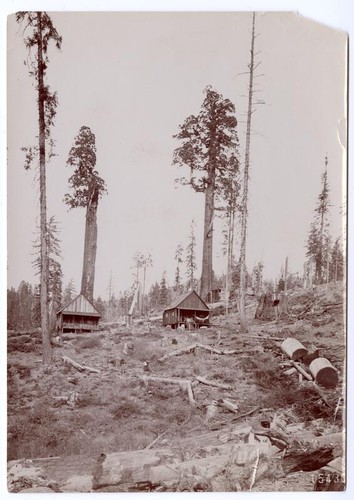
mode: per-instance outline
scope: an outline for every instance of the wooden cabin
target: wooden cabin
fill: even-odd
[[[98,330],[99,320],[101,316],[97,309],[94,306],[83,294],[80,294],[57,312],[57,330],[63,332],[85,332]]]
[[[221,301],[221,295],[222,289],[220,288],[215,288],[211,290],[210,291],[208,295],[208,300],[207,298],[208,303],[215,303]]]
[[[163,313],[163,325],[166,326],[170,325],[174,329],[184,324],[187,328],[193,327],[198,328],[203,325],[208,326],[210,325],[209,318],[210,311],[208,307],[205,303],[195,291],[190,291],[178,296],[177,296]]]

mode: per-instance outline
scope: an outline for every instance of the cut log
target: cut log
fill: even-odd
[[[73,391],[67,396],[54,396],[53,399],[55,399],[57,403],[54,405],[56,406],[60,405],[60,402],[66,402],[67,404],[70,408],[74,408],[79,399],[79,395],[77,392]]]
[[[307,380],[312,381],[313,379],[311,375],[303,368],[301,367],[299,363],[291,360],[291,363]]]
[[[211,386],[212,387],[216,387],[222,389],[228,390],[232,390],[232,386],[213,381],[210,381],[205,378],[200,376],[196,376],[195,379],[199,382],[205,385]]]
[[[199,343],[196,343],[196,346],[200,348],[210,352],[210,353],[214,353],[220,355],[232,355],[237,353],[239,351],[232,349],[234,350],[229,350],[227,349],[223,350],[207,345]]]
[[[82,365],[78,363],[70,358],[66,356],[63,356],[62,359],[65,365],[69,365],[80,371],[80,372],[85,371],[92,373],[100,373],[100,370],[84,365]]]
[[[253,463],[258,455],[268,457],[271,449],[267,443],[257,443],[256,445],[228,443],[218,447],[220,453],[215,455],[216,449],[214,449],[213,454],[204,458],[181,460],[181,454],[171,449],[161,449],[125,452],[103,455],[98,461],[94,473],[93,488],[97,490],[111,486],[125,486],[123,491],[139,483],[148,483],[156,486],[163,483],[170,492],[175,487],[180,485],[182,478],[190,478],[200,476],[205,480],[209,480],[214,477],[223,473],[226,467],[232,465],[240,468],[249,463]],[[187,492],[193,490],[191,489],[187,488]]]
[[[196,344],[195,343],[183,348],[179,349],[166,354],[158,360],[160,361],[164,361],[172,357],[181,355],[192,352],[196,348]]]
[[[296,361],[304,357],[308,352],[306,348],[297,340],[289,337],[290,338],[285,339],[281,345],[282,350],[291,360]]]
[[[196,346],[211,353],[213,353],[221,355],[222,353],[222,351],[220,349],[214,348],[211,346],[198,343],[196,343]]]
[[[326,388],[333,388],[337,386],[338,382],[338,375],[337,371],[330,362],[330,361],[325,358],[321,357],[313,360],[309,366],[309,369],[313,376],[316,382],[320,385]]]
[[[184,385],[189,382],[189,383],[191,382],[187,379],[183,379],[167,377],[161,377],[146,375],[141,375],[143,376],[138,376],[136,377],[144,381],[151,381],[165,383],[176,384],[182,387]]]
[[[216,401],[218,406],[224,407],[225,408],[233,413],[238,413],[238,406],[227,399],[220,399]]]
[[[333,433],[335,434],[323,435],[309,442],[307,446],[300,446],[296,440],[290,445],[283,457],[282,466],[283,470],[286,475],[298,471],[314,471],[319,469],[334,459],[343,455],[343,449],[344,437],[343,433]]]
[[[191,405],[195,405],[196,403],[193,392],[192,385],[190,381],[189,380],[186,384],[187,393],[188,395],[189,401]]]
[[[195,406],[196,402],[194,398],[192,386],[192,382],[190,380],[186,379],[181,379],[167,378],[151,376],[144,375],[141,377],[137,377],[142,379],[146,386],[147,386],[149,381],[159,382],[164,383],[169,383],[179,385],[181,389],[187,393],[190,403],[191,404]]]
[[[227,477],[226,471],[239,477],[262,456],[258,463],[264,465],[264,472],[268,475],[274,472],[275,461],[279,470],[279,477],[283,477],[290,473],[298,471],[311,471],[319,469],[337,457],[342,457],[344,437],[342,433],[321,436],[317,438],[313,435],[305,441],[287,437],[288,445],[282,459],[277,454],[272,461],[273,449],[268,442],[256,442],[252,444],[239,442],[240,435],[250,433],[250,427],[239,429],[238,435],[234,435],[232,440],[221,444],[216,439],[221,436],[216,432],[180,440],[174,446],[163,448],[121,452],[93,457],[92,456],[52,457],[43,459],[21,460],[9,462],[8,469],[9,491],[16,492],[23,489],[23,483],[46,487],[55,482],[59,491],[74,491],[76,485],[85,485],[88,491],[109,488],[109,491],[125,491],[142,489],[145,484],[150,489],[155,489],[162,485],[167,492],[182,487],[182,479],[202,478],[207,482],[216,477]],[[271,429],[270,439],[279,439],[278,445],[282,440],[283,436]],[[183,489],[187,491],[194,490],[194,483]],[[252,478],[256,481],[261,477],[258,473]],[[234,482],[231,491],[236,491]]]

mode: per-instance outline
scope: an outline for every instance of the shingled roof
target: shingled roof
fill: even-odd
[[[81,293],[73,299],[58,311],[57,314],[62,313],[66,313],[76,315],[90,316],[101,317],[101,315],[92,303]]]
[[[174,308],[185,309],[197,309],[209,311],[209,307],[206,304],[194,290],[193,291],[189,291],[177,296],[165,310],[176,309]]]

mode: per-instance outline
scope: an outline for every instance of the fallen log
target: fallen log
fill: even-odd
[[[294,440],[286,451],[283,457],[282,466],[285,475],[299,471],[314,471],[321,468],[334,459],[343,455],[343,449],[344,437],[343,433],[333,433],[335,434],[324,435],[314,439],[305,445],[299,445],[298,441]]]
[[[184,460],[180,453],[171,449],[159,449],[114,453],[101,456],[94,470],[93,489],[98,490],[106,487],[119,486],[122,491],[126,491],[138,483],[148,483],[152,485],[164,485],[168,492],[180,484],[182,478],[191,478],[199,476],[209,481],[214,477],[223,473],[227,466],[240,467],[240,473],[244,464],[253,463],[257,456],[268,457],[271,452],[268,443],[260,443],[253,445],[242,443],[235,444],[231,442],[214,449],[211,455],[204,458],[197,458]],[[219,454],[215,454],[219,450]]]
[[[80,487],[79,491],[97,491],[107,488],[111,491],[126,491],[137,489],[145,484],[152,490],[162,485],[165,491],[174,491],[181,486],[183,477],[193,482],[183,489],[190,491],[194,489],[193,479],[202,478],[211,485],[211,491],[224,491],[222,484],[228,484],[231,491],[235,491],[235,483],[227,483],[228,471],[232,472],[233,478],[241,476],[247,468],[259,461],[263,474],[274,474],[274,465],[278,466],[280,478],[297,471],[313,471],[319,469],[337,457],[343,457],[343,447],[344,435],[340,433],[325,435],[319,437],[309,436],[306,441],[287,437],[289,444],[282,459],[277,455],[273,458],[274,450],[268,442],[243,443],[238,441],[240,436],[235,435],[233,440],[221,443],[215,440],[221,436],[217,433],[211,433],[196,438],[200,440],[196,445],[194,437],[182,440],[170,447],[104,454],[98,457],[87,456],[61,457],[52,457],[44,459],[21,460],[10,462],[8,468],[9,491],[14,492],[20,491],[29,485],[47,487],[55,483],[58,491],[75,491],[75,487]],[[250,467],[251,483],[255,482],[262,476],[258,472],[254,475]],[[215,477],[226,479],[226,483],[212,482]],[[273,429],[270,438],[276,439],[280,436]],[[249,432],[249,428],[238,429],[241,434]],[[245,484],[242,488],[247,489]]]
[[[144,376],[138,377],[147,385],[149,381],[159,382],[164,383],[169,383],[179,385],[181,389],[187,393],[190,403],[191,404],[195,406],[196,402],[194,398],[192,386],[192,382],[190,380],[186,379],[179,379],[159,377],[143,375]]]
[[[211,386],[212,387],[216,387],[222,389],[228,390],[232,390],[233,389],[232,386],[213,381],[208,380],[205,378],[201,376],[197,376],[196,375],[195,380],[205,385]]]
[[[238,406],[227,399],[220,399],[216,401],[217,405],[225,408],[233,413],[238,413]]]
[[[182,387],[184,383],[185,384],[189,382],[189,383],[191,382],[187,379],[183,379],[167,377],[161,377],[146,375],[140,375],[142,376],[137,375],[136,378],[140,379],[147,382],[150,381],[156,382],[167,383],[176,384]]]
[[[234,349],[230,350],[226,349],[220,349],[207,345],[199,343],[196,343],[196,347],[198,347],[205,350],[211,352],[209,353],[213,353],[221,355],[232,355],[238,353],[238,351]]]
[[[217,354],[222,355],[223,353],[220,349],[214,348],[210,346],[204,344],[196,343],[196,347],[199,347],[201,349],[208,351],[208,352]]]
[[[55,396],[52,398],[59,402],[62,401],[66,402],[68,405],[74,407],[77,402],[79,399],[79,395],[77,392],[73,391],[67,396]]]
[[[100,373],[100,370],[99,370],[95,368],[84,365],[82,365],[77,362],[66,356],[62,356],[62,359],[65,365],[69,365],[81,372],[86,371],[92,373]]]
[[[175,356],[178,356],[183,354],[192,352],[196,348],[196,344],[195,343],[186,347],[167,353],[162,357],[158,360],[161,361],[165,361],[165,360]]]
[[[186,384],[187,392],[190,404],[193,405],[197,404],[196,403],[193,392],[192,385],[190,381],[189,380]]]
[[[239,415],[231,420],[231,422],[233,422],[242,418],[250,415],[254,413],[259,410],[262,411],[259,406],[257,406],[250,410],[240,415]]]

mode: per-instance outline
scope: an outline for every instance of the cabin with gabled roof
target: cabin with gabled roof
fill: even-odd
[[[73,299],[61,309],[57,313],[57,330],[63,332],[77,332],[77,333],[94,331],[98,330],[99,320],[101,316],[100,314],[93,304],[81,293],[77,297]]]
[[[209,326],[210,325],[209,318],[210,312],[209,308],[196,292],[194,290],[182,294],[176,297],[168,307],[163,311],[163,325],[166,326],[170,325],[174,329],[184,324],[188,329],[192,326],[197,328],[204,325]]]

